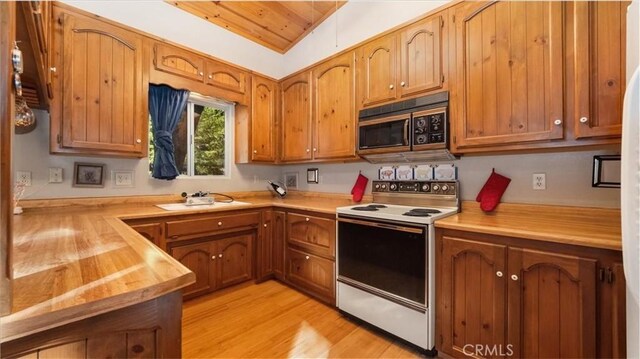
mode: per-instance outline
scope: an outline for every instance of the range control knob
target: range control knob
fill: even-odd
[[[397,184],[393,183],[389,185],[389,189],[392,191],[395,191],[397,188]]]
[[[434,184],[432,187],[433,192],[436,192],[440,190],[440,186],[438,184]]]
[[[429,184],[423,184],[422,187],[422,191],[424,192],[428,192],[430,188]]]
[[[375,184],[374,188],[377,190],[380,189],[380,184]]]
[[[446,185],[442,185],[442,190],[443,192],[447,192],[449,188],[449,186],[445,184]]]
[[[385,185],[387,184],[381,184],[381,189],[384,190],[385,190],[387,186]]]

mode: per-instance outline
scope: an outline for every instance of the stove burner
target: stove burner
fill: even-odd
[[[386,205],[376,204],[370,204],[366,206],[353,207],[352,210],[363,211],[377,211],[381,208],[387,208],[387,206]]]
[[[415,208],[403,214],[404,216],[423,217],[430,217],[430,214],[442,213],[438,210],[432,209],[419,208]]]

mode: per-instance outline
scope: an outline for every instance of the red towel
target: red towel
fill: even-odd
[[[364,176],[361,174],[359,174],[355,183],[352,189],[351,193],[353,196],[353,201],[356,202],[360,202],[362,199],[365,192],[368,181],[368,178]]]
[[[495,172],[494,168],[491,174],[486,182],[476,197],[476,201],[480,202],[480,206],[483,211],[488,212],[493,211],[496,207],[509,184],[512,180]]]

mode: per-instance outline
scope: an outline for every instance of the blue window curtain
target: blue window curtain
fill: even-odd
[[[187,90],[177,90],[165,85],[149,85],[149,110],[151,117],[151,123],[154,139],[154,159],[152,177],[157,179],[172,180],[176,178],[179,174],[175,161],[173,140],[172,135],[178,124],[182,113],[186,107],[190,92]]]

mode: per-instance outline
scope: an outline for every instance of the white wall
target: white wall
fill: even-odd
[[[600,150],[555,153],[470,156],[464,156],[460,159],[452,162],[457,166],[461,185],[461,196],[463,200],[473,200],[486,181],[491,171],[495,166],[496,171],[512,180],[502,198],[502,202],[550,204],[595,207],[620,208],[620,189],[591,188],[592,164],[593,156],[599,154],[619,154],[619,147],[607,146]],[[347,164],[301,165],[289,165],[282,168],[283,175],[290,172],[298,173],[300,190],[339,193],[350,193],[360,170],[369,180],[366,193],[371,194],[371,181],[378,178],[377,170],[381,166],[362,162]],[[532,190],[532,173],[546,173],[546,190]],[[319,184],[306,184],[306,168],[319,168]]]
[[[315,63],[336,53],[385,31],[419,16],[448,2],[444,1],[422,0],[417,1],[393,0],[376,1],[350,0],[335,13],[328,18],[301,41],[286,53],[284,57],[287,73],[292,73]],[[337,43],[336,40],[336,20],[337,22]]]
[[[158,180],[151,178],[148,172],[148,159],[127,159],[92,157],[81,157],[49,154],[49,120],[47,112],[36,110],[37,126],[33,132],[26,134],[14,136],[13,151],[13,164],[14,171],[32,171],[32,186],[26,189],[25,198],[99,197],[106,196],[169,194],[178,194],[184,191],[189,192],[194,192],[199,190],[221,192],[260,190],[267,190],[265,179],[274,179],[279,177],[281,169],[274,166],[242,165],[231,164],[231,173],[229,179],[184,179],[180,178],[173,181]],[[74,162],[105,163],[107,175],[104,188],[80,188],[72,187],[72,182]],[[135,170],[135,183],[133,188],[114,188],[111,177],[111,170]],[[64,183],[48,183],[49,174],[49,167],[63,167]]]

